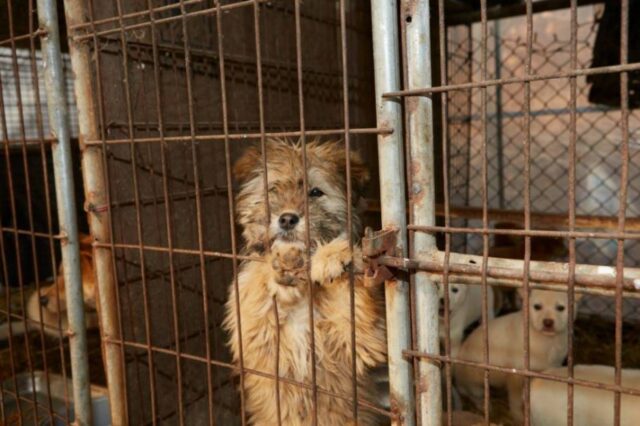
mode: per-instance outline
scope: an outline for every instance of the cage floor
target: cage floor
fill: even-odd
[[[14,370],[16,374],[31,370],[45,370],[45,363],[49,371],[58,374],[63,374],[63,365],[66,375],[70,377],[70,361],[67,341],[63,342],[64,354],[64,364],[62,359],[59,340],[48,337],[44,337],[44,351],[40,337],[37,332],[32,332],[27,336],[14,337],[11,351],[8,342],[0,342],[0,382],[12,377]],[[87,332],[87,338],[89,350],[90,375],[91,383],[102,386],[106,385],[100,343],[100,337],[97,329]],[[27,344],[30,348],[27,353]]]
[[[575,330],[574,351],[576,364],[596,364],[613,365],[615,357],[615,324],[598,316],[580,316],[575,323]],[[25,343],[29,344],[31,349],[31,368],[36,369],[43,369],[44,365],[41,347],[40,336],[36,333],[31,333],[26,340],[22,337],[15,339],[13,347],[13,356],[14,368],[17,373],[28,371],[29,365]],[[640,363],[640,324],[634,323],[624,323],[623,330],[622,367],[637,367]],[[88,341],[91,353],[90,360],[91,383],[105,385],[105,380],[100,347],[100,336],[96,331],[88,333]],[[506,392],[498,390],[492,390],[491,409],[491,420],[505,426],[515,425],[509,411]],[[58,343],[55,339],[45,338],[47,367],[53,372],[60,374],[62,365]],[[12,373],[11,364],[11,354],[6,342],[0,344],[0,381],[10,378]],[[66,373],[70,374],[68,351],[65,355]],[[465,404],[464,409],[474,411],[469,404]],[[67,344],[64,351],[68,350]],[[228,390],[232,391],[233,385]]]

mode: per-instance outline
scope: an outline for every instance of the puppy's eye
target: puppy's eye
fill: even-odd
[[[452,292],[454,293],[458,293],[459,289],[455,287],[453,289],[452,287]]]
[[[561,305],[557,305],[559,306],[556,306],[557,311],[561,312],[565,310],[565,306]]]
[[[318,188],[312,188],[309,192],[309,197],[317,198],[323,196],[324,194],[324,192]]]
[[[538,311],[542,309],[542,305],[538,303],[537,304],[533,304],[535,305],[533,306],[536,311]]]

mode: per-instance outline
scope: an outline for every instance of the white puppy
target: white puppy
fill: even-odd
[[[529,344],[530,368],[535,371],[561,366],[567,354],[567,325],[569,320],[567,312],[567,293],[532,289],[529,300]],[[511,368],[524,368],[523,310],[490,320],[488,324],[489,358],[489,365]],[[479,405],[483,397],[484,370],[470,366],[456,365],[453,370],[459,392],[468,396]],[[484,337],[482,328],[477,328],[461,345],[458,358],[479,363],[483,362]],[[490,385],[496,387],[506,387],[508,374],[492,370],[489,375]],[[520,398],[516,393],[512,398]]]
[[[531,425],[536,426],[563,426],[567,424],[567,385],[564,383],[536,378],[531,381]],[[574,390],[574,400],[573,421],[574,425],[587,426],[606,426],[614,424],[614,392],[605,390],[575,385]],[[601,383],[614,384],[614,367],[598,365],[575,365],[574,370],[574,377],[580,379]],[[634,426],[640,424],[640,396],[621,394],[621,426]],[[622,369],[622,386],[640,390],[640,370],[634,369]],[[567,377],[567,367],[546,370],[549,374]]]
[[[456,283],[449,283],[449,315],[451,355],[455,356],[458,352],[464,336],[464,332],[466,328],[482,318],[482,288],[478,285],[468,285]],[[439,310],[439,334],[441,343],[443,348],[447,332],[444,321],[445,305],[445,297],[444,284],[440,283],[439,288],[440,301]],[[491,319],[495,316],[494,309],[494,295],[492,287],[487,287],[488,305],[488,318]]]

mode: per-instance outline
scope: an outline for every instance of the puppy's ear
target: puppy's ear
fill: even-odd
[[[517,293],[521,300],[522,301],[524,301],[524,287],[520,287],[518,288],[517,289]]]
[[[244,183],[258,171],[258,166],[260,165],[261,157],[260,151],[255,147],[248,148],[236,162],[233,168],[234,178],[240,183]]]
[[[346,174],[345,144],[339,141],[322,143],[318,142],[312,142],[307,145],[307,149],[314,152],[317,157],[323,160],[332,162],[340,173]],[[369,181],[370,175],[368,168],[358,152],[352,150],[349,154],[350,173],[353,187],[356,193],[361,192]]]

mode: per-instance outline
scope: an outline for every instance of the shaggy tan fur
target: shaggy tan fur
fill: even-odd
[[[265,216],[263,168],[259,151],[250,148],[238,162],[234,172],[243,185],[236,201],[238,218],[247,245],[245,252],[262,258],[244,263],[238,276],[239,294],[231,284],[224,325],[229,332],[229,345],[236,363],[240,363],[239,324],[241,328],[244,367],[272,375],[276,373],[276,360],[279,356],[278,374],[284,379],[279,385],[280,419],[284,425],[307,425],[312,423],[312,351],[310,325],[310,289],[314,288],[313,309],[316,365],[318,425],[355,425],[352,402],[352,378],[351,295],[348,270],[351,258],[347,236],[346,160],[344,147],[337,143],[308,143],[307,148],[309,203],[309,218],[304,213],[302,152],[300,145],[281,141],[269,141],[266,154],[271,219],[266,224]],[[355,275],[356,369],[359,399],[374,401],[373,383],[369,370],[386,360],[386,346],[383,298],[380,290],[364,288],[361,275]],[[249,422],[255,425],[278,425],[276,380],[249,372],[243,376]],[[350,157],[355,194],[368,179],[368,174],[359,158],[353,152]],[[278,217],[287,213],[298,215],[299,222],[294,229],[285,230],[278,226]],[[359,407],[357,424],[368,425],[377,423],[376,415]],[[308,224],[311,243],[311,259],[306,259],[305,229]],[[356,246],[354,254],[354,269],[361,269],[361,254]],[[360,222],[354,210],[352,235],[359,234]],[[236,296],[240,304],[240,321],[236,311]],[[339,394],[342,398],[329,395],[323,391]],[[306,278],[309,266],[311,281]],[[294,385],[291,380],[307,386]],[[273,304],[277,304],[278,318]]]

